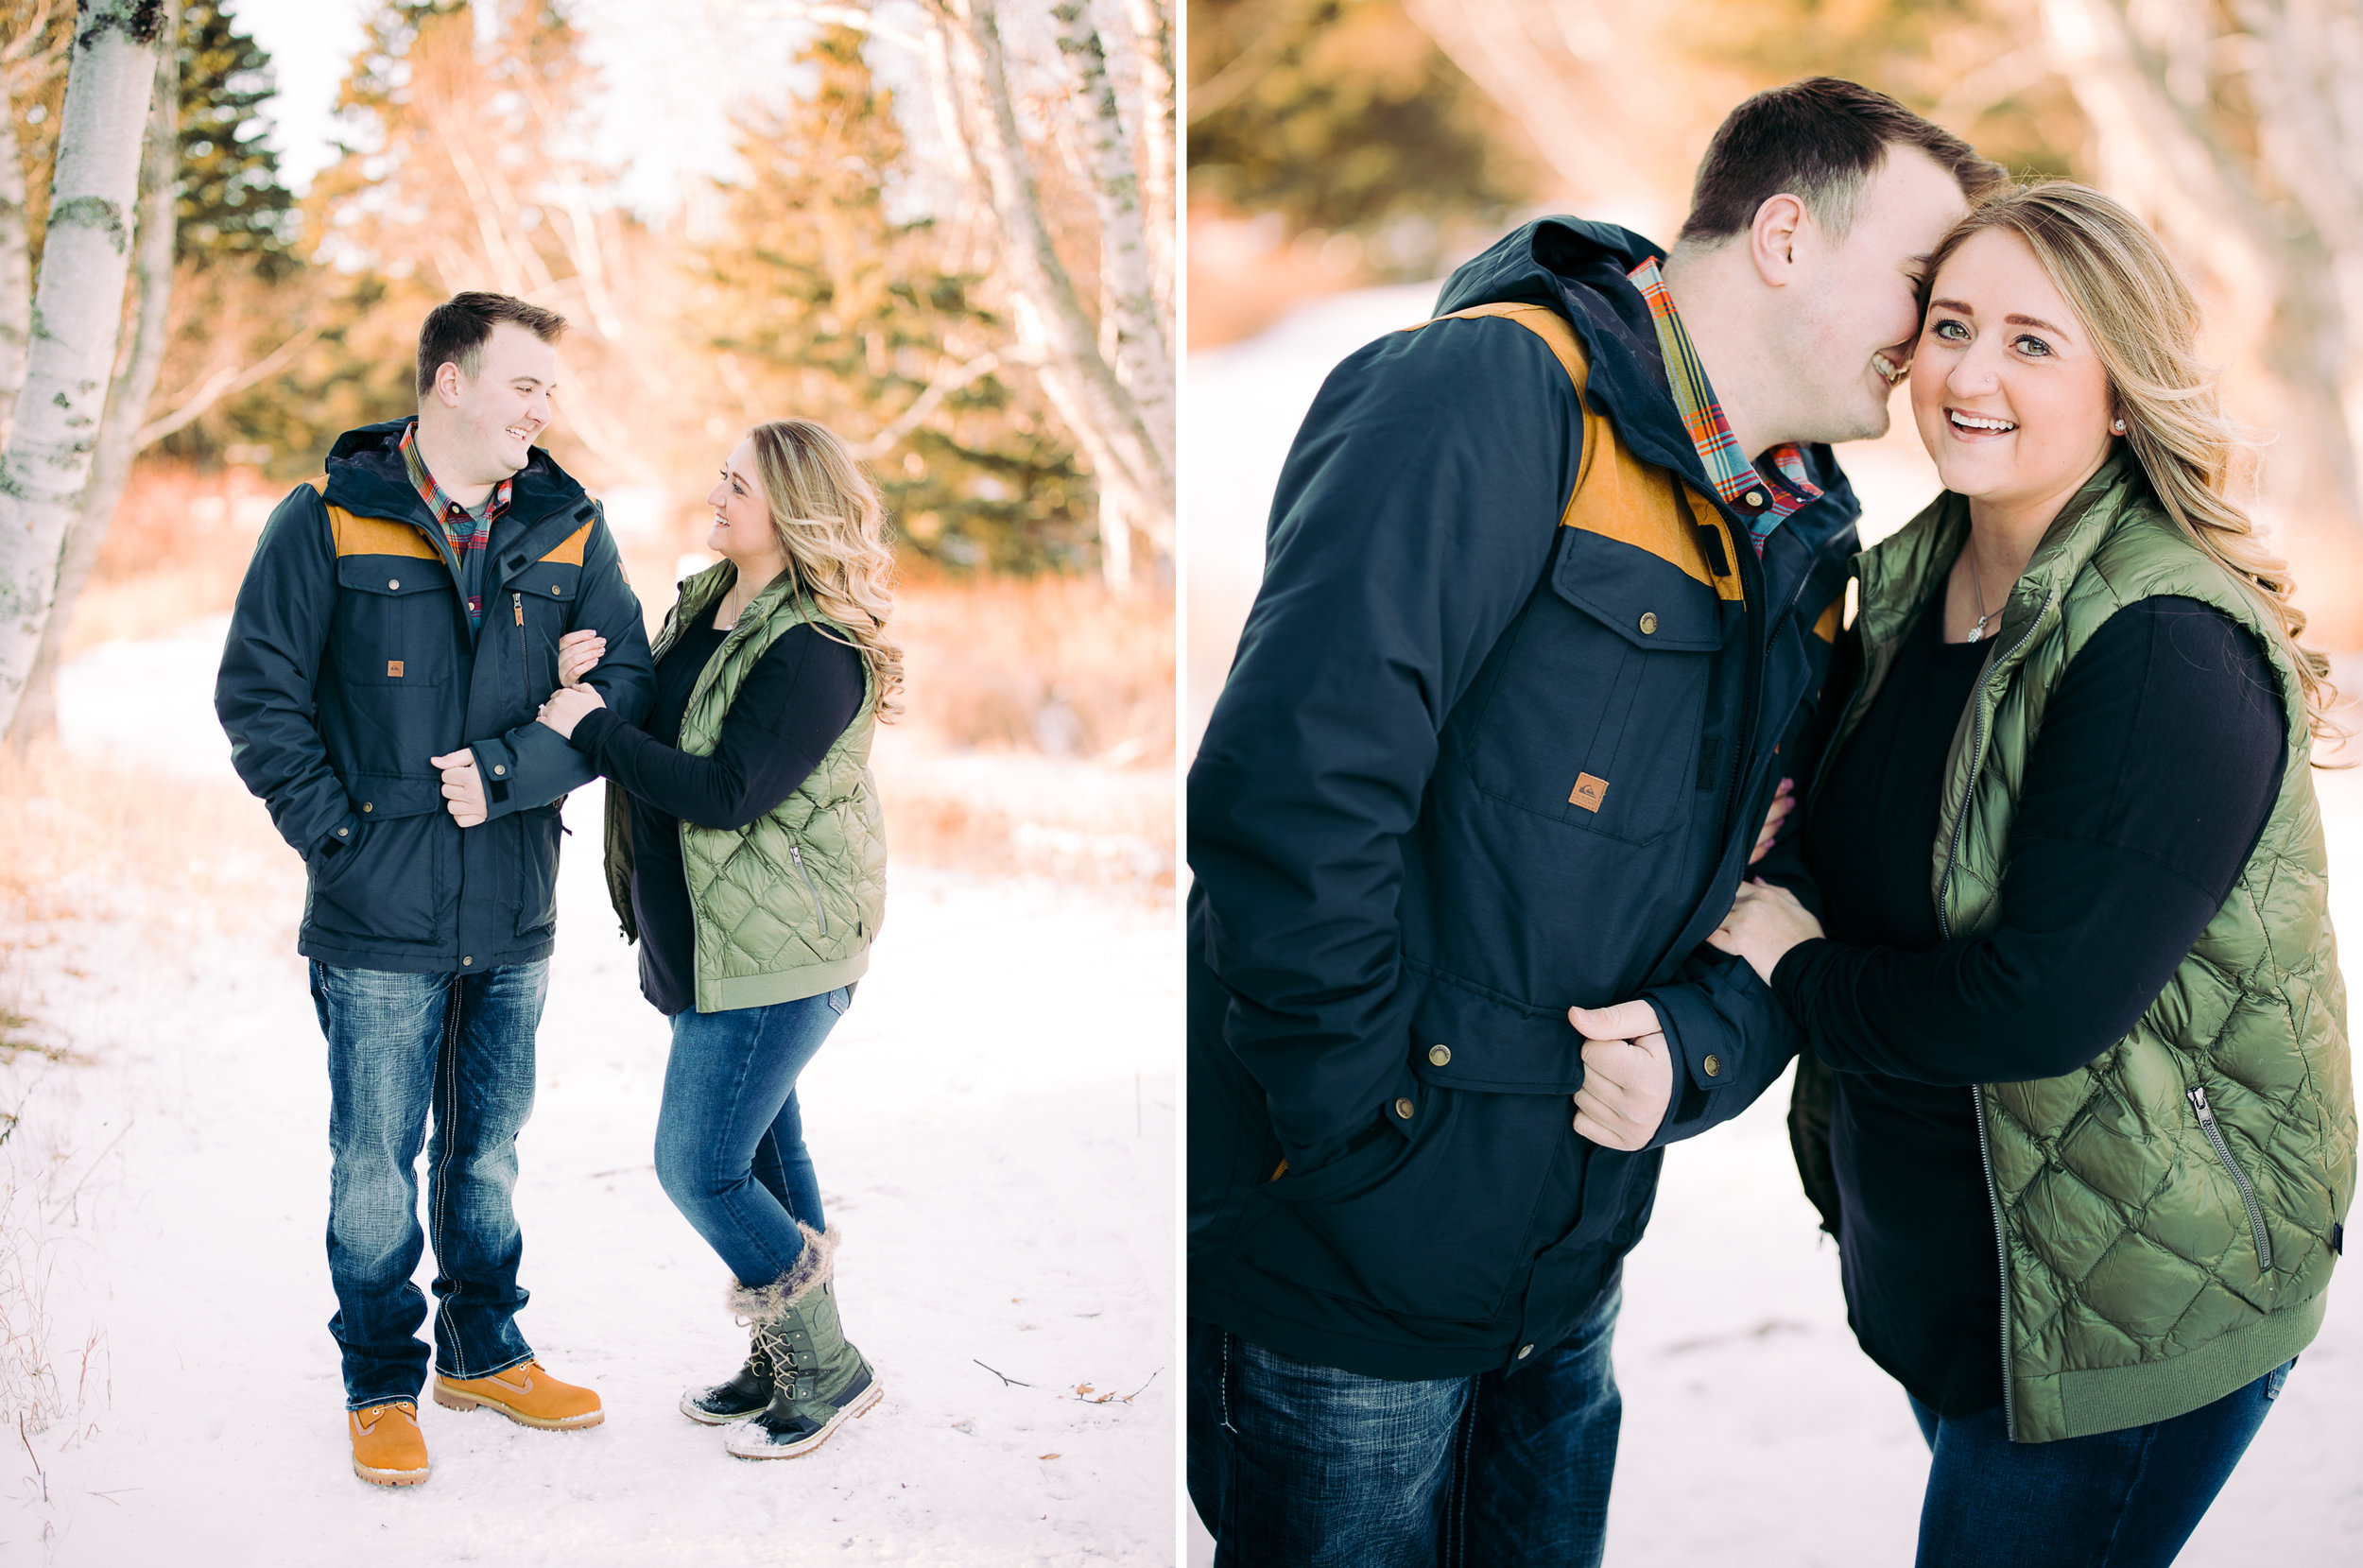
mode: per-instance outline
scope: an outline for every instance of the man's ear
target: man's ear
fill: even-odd
[[[462,377],[459,366],[453,361],[444,361],[436,370],[434,382],[434,393],[445,407],[455,408],[459,405]]]
[[[1749,235],[1751,259],[1761,278],[1768,286],[1781,287],[1794,279],[1800,266],[1800,239],[1810,219],[1804,205],[1799,197],[1785,193],[1773,195],[1761,203],[1751,223]]]

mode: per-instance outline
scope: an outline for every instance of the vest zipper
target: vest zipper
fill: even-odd
[[[2194,1085],[2185,1095],[2195,1108],[2199,1125],[2212,1146],[2220,1163],[2239,1190],[2251,1228],[2261,1274],[2271,1268],[2271,1249],[2259,1201],[2246,1174],[2235,1159],[2219,1129],[2203,1087]]]
[[[802,859],[800,846],[790,844],[791,856],[800,874],[805,883],[819,919],[820,937],[827,938],[828,930],[825,909],[808,870]]]
[[[1981,768],[1987,741],[1984,686],[1994,665],[2018,656],[2041,626],[2058,594],[2054,588],[2017,643],[2006,653],[1991,653],[1978,678],[1973,750],[1961,806],[1956,818],[1935,902],[1942,939],[1949,940],[1954,933],[1945,902],[1971,803],[1971,794]],[[2005,1219],[1992,1161],[1982,1084],[1971,1086],[1979,1139],[1981,1163],[1995,1233],[2000,1291],[2000,1348],[2006,1438],[2016,1442],[2015,1409],[2010,1363],[2010,1290]],[[1940,606],[1931,606],[1931,612],[1940,612]]]

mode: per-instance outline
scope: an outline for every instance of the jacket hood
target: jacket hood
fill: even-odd
[[[1645,237],[1615,225],[1559,215],[1526,223],[1455,270],[1442,287],[1435,309],[1439,316],[1486,302],[1539,303],[1567,318],[1579,336],[1589,363],[1584,396],[1644,461],[1681,474],[1703,497],[1718,497],[1673,396],[1647,302],[1627,274],[1645,260],[1664,261],[1666,250]],[[1831,449],[1818,444],[1805,449],[1809,477],[1834,505],[1821,508],[1817,535],[1852,522],[1859,508]]]
[[[333,501],[339,505],[396,504],[405,496],[409,506],[423,512],[398,449],[403,433],[415,422],[415,416],[366,425],[343,433],[333,444],[326,458]],[[545,448],[529,447],[526,465],[512,476],[510,513],[522,520],[535,519],[560,509],[579,505],[588,496],[583,487],[558,466]]]
[[[1435,313],[1440,316],[1481,303],[1512,302],[1543,304],[1571,320],[1590,363],[1584,395],[1644,460],[1683,474],[1705,495],[1715,494],[1670,391],[1647,302],[1626,274],[1646,259],[1664,260],[1664,249],[1622,227],[1562,215],[1537,219],[1513,231],[1454,271],[1440,291]]]

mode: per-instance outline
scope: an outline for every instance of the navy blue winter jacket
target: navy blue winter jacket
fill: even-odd
[[[534,716],[557,683],[557,641],[567,630],[595,628],[608,648],[588,681],[628,723],[644,717],[654,685],[642,613],[598,506],[538,447],[513,480],[509,508],[494,523],[484,564],[482,629],[472,636],[451,548],[408,477],[397,446],[408,420],[352,430],[333,445],[323,486],[300,485],[272,512],[238,594],[215,699],[241,779],[267,802],[282,836],[306,858],[310,881],[299,951],[331,965],[405,972],[469,972],[546,956],[553,943],[561,798],[595,776],[585,757]],[[433,758],[471,747],[488,790],[488,820],[463,831],[447,813]]]
[[[1738,545],[1738,594],[1722,598],[1647,549],[1561,522],[1582,457],[1582,413],[1568,376],[1541,337],[1512,320],[1450,319],[1370,343],[1332,372],[1301,428],[1274,498],[1264,581],[1189,779],[1189,1297],[1191,1312],[1289,1356],[1381,1377],[1427,1378],[1519,1368],[1532,1350],[1557,1343],[1609,1284],[1647,1222],[1663,1146],[1734,1116],[1782,1072],[1794,1035],[1747,966],[1699,945],[1729,907],[1755,833],[1828,668],[1831,641],[1812,629],[1844,587],[1858,508],[1826,447],[1808,454],[1822,496],[1788,517],[1755,560],[1742,518],[1715,502]],[[1509,300],[1544,305],[1572,321],[1590,366],[1585,397],[1638,460],[1715,497],[1668,390],[1646,302],[1624,274],[1656,247],[1611,226],[1557,217],[1523,227],[1453,275],[1436,312]],[[1643,996],[1656,1003],[1676,1059],[1677,1097],[1652,1148],[1630,1154],[1592,1146],[1570,1126],[1583,1064],[1564,1009]],[[1579,767],[1609,779],[1605,800],[1570,801]]]

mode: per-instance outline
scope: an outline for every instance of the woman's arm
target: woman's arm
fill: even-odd
[[[741,829],[776,807],[799,787],[854,717],[862,701],[864,684],[860,654],[806,623],[781,636],[749,673],[724,717],[713,754],[699,758],[660,742],[602,708],[582,715],[569,737],[599,771],[648,804],[701,827]]]
[[[1773,990],[1806,1026],[1820,1058],[1831,1067],[1950,1085],[2054,1077],[2081,1066],[2120,1039],[2151,1005],[2231,891],[2271,810],[2286,763],[2284,720],[2271,669],[2250,635],[2224,613],[2191,599],[2162,597],[2122,610],[2078,653],[2053,697],[2029,759],[1994,931],[1922,952],[1854,948],[1814,939],[1789,949],[1773,973]]]

